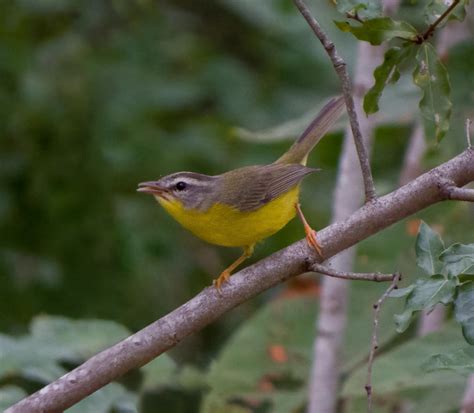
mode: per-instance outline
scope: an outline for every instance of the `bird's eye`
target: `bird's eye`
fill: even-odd
[[[181,191],[185,189],[187,185],[186,184],[185,182],[181,181],[177,183],[176,184],[176,190]]]

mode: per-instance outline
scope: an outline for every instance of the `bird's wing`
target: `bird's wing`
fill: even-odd
[[[222,191],[219,197],[223,203],[236,207],[241,211],[249,211],[256,210],[294,187],[307,175],[318,170],[298,164],[272,164],[262,166],[253,166],[231,171],[226,174],[222,175],[223,181]]]

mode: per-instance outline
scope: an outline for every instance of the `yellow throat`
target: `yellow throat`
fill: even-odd
[[[228,247],[242,247],[249,246],[276,233],[282,228],[295,216],[296,212],[294,205],[298,202],[299,190],[299,184],[288,191],[255,211],[242,212],[236,208],[220,203],[215,203],[206,211],[200,211],[196,209],[185,209],[182,203],[178,200],[167,200],[159,196],[154,196],[157,200],[170,215],[184,227],[200,238],[210,243]]]

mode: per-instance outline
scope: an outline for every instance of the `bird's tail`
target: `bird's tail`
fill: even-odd
[[[306,164],[306,160],[308,155],[314,147],[325,134],[338,119],[341,115],[345,107],[342,95],[331,99],[322,109],[316,117],[302,134],[295,142],[286,153],[281,156],[275,163],[297,163]]]

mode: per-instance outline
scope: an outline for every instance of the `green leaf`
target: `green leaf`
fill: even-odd
[[[380,0],[368,0],[364,1],[354,0],[337,0],[336,4],[337,8],[340,13],[345,15],[348,13],[352,14],[356,14],[362,19],[370,19],[378,17],[382,14],[382,9]]]
[[[438,303],[448,304],[453,301],[454,296],[457,283],[457,279],[447,278],[441,275],[435,275],[429,278],[416,280],[415,287],[412,292],[408,295],[403,313],[394,316],[398,332],[402,332],[407,329],[413,317],[414,313],[425,309],[429,311]]]
[[[53,345],[44,345],[29,337],[16,339],[5,335],[0,335],[0,378],[7,378],[13,376],[20,376],[26,379],[46,383],[52,381],[66,373],[65,369],[59,364],[57,360],[68,355],[64,353],[62,349]]]
[[[389,297],[394,298],[400,298],[406,296],[411,293],[414,289],[415,288],[415,284],[412,284],[407,287],[403,288],[395,289],[390,292]]]
[[[175,384],[177,371],[177,367],[175,363],[167,354],[163,354],[142,368],[141,371],[144,375],[144,378],[142,386],[145,390],[155,390],[165,386],[171,386]]]
[[[452,103],[450,99],[450,85],[448,73],[444,65],[437,56],[437,52],[431,44],[425,42],[420,48],[416,56],[417,65],[413,73],[413,77],[414,83],[423,91],[423,96],[419,104],[423,119],[426,136],[433,136],[438,143],[444,136],[449,128],[449,121],[451,113]]]
[[[63,317],[42,315],[34,318],[31,324],[30,329],[33,337],[37,341],[57,347],[62,349],[63,354],[70,354],[67,358],[70,361],[80,361],[90,357],[98,352],[115,343],[127,337],[130,333],[128,329],[121,325],[113,321],[92,319],[74,320]]]
[[[137,395],[128,391],[123,385],[116,383],[111,383],[92,394],[67,410],[67,413],[87,413],[91,412],[98,413],[108,413],[112,411],[119,413],[133,413],[138,412],[138,399]]]
[[[12,376],[19,376],[32,380],[43,382],[49,382],[57,378],[66,372],[61,363],[65,361],[72,362],[79,362],[105,348],[115,343],[129,334],[127,329],[114,322],[99,320],[71,320],[63,317],[41,316],[34,319],[31,324],[31,334],[18,338],[10,337],[6,335],[0,335],[0,378]]]
[[[415,248],[417,260],[417,265],[429,275],[440,274],[442,269],[442,264],[437,257],[445,250],[444,244],[439,234],[432,230],[426,223],[422,221],[418,233]]]
[[[211,366],[208,376],[208,384],[211,390],[205,398],[201,412],[233,411],[235,400],[244,404],[249,401],[260,404],[261,411],[269,411],[273,413],[294,411],[304,405],[307,395],[306,386],[312,355],[312,345],[314,338],[314,329],[307,326],[314,326],[317,303],[313,297],[279,298],[269,303],[243,325],[231,338],[217,359]],[[367,337],[371,335],[373,316],[372,306],[384,291],[385,286],[373,286],[369,288],[363,283],[353,283],[351,291],[348,326],[346,334],[351,338],[351,344],[345,350],[341,365],[343,371],[349,371],[365,359],[368,351]],[[381,346],[396,336],[391,319],[397,302],[391,300],[382,310],[380,320],[379,340]],[[286,357],[276,357],[279,353]],[[268,406],[268,410],[262,410],[264,406]]]
[[[431,0],[429,4],[426,7],[424,12],[425,18],[426,23],[429,25],[435,22],[447,9],[450,5],[452,1],[440,0]],[[466,13],[465,7],[467,2],[463,1],[460,1],[449,14],[449,17],[443,20],[437,27],[442,27],[450,19],[456,19],[460,21],[464,20]]]
[[[467,274],[474,274],[474,244],[461,244],[457,243],[452,245],[444,251],[442,253],[439,257],[440,261],[444,263],[445,268],[448,274],[454,275]]]
[[[385,54],[383,63],[375,69],[374,74],[375,83],[372,87],[366,94],[364,98],[364,109],[367,114],[376,113],[379,109],[378,102],[387,83],[390,82],[395,83],[400,77],[399,65],[409,58],[415,52],[415,46],[409,43],[403,47],[394,47],[388,50]]]
[[[372,381],[374,385],[374,394],[381,398],[385,395],[397,396],[401,391],[414,391],[418,392],[423,389],[438,386],[444,387],[450,384],[458,384],[464,387],[465,378],[453,373],[441,372],[423,373],[421,366],[423,362],[430,354],[454,351],[462,346],[463,340],[456,323],[450,322],[440,331],[421,337],[417,337],[397,346],[378,356],[373,366],[373,374]],[[367,366],[362,363],[348,378],[343,386],[342,395],[346,397],[365,396],[365,382],[367,374]]]
[[[11,385],[7,385],[0,388],[0,411],[3,411],[17,402],[23,398],[27,396],[27,394],[22,388],[15,386]]]
[[[342,21],[334,23],[341,31],[352,33],[357,39],[369,42],[373,45],[380,45],[383,41],[388,41],[394,38],[401,38],[407,40],[414,40],[417,34],[416,28],[403,21],[396,21],[388,17],[382,17],[364,21],[362,24],[352,25],[350,23]]]
[[[424,370],[429,372],[439,370],[453,370],[462,374],[470,374],[474,373],[474,347],[469,347],[460,349],[450,353],[445,353],[432,355],[422,366]]]
[[[468,281],[457,288],[457,295],[454,304],[455,316],[456,320],[462,325],[462,331],[466,341],[470,344],[474,344],[474,282]]]

